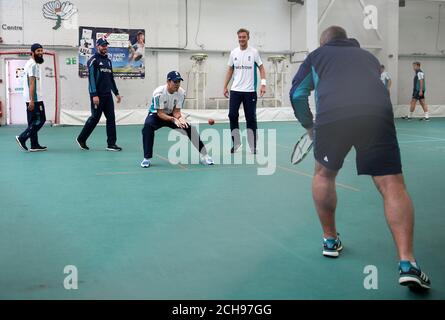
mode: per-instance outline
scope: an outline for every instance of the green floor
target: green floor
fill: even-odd
[[[124,149],[122,153],[105,152],[105,127],[98,127],[88,142],[92,151],[80,151],[74,141],[80,127],[44,127],[39,138],[50,150],[42,153],[27,153],[20,151],[13,137],[24,129],[20,127],[0,127],[0,298],[5,299],[355,299],[445,299],[445,259],[443,253],[445,217],[443,208],[445,151],[445,119],[435,119],[429,123],[396,121],[406,180],[416,208],[415,245],[417,259],[432,280],[433,288],[428,295],[415,294],[397,284],[397,259],[393,242],[384,218],[381,200],[369,177],[356,176],[354,154],[350,154],[338,179],[338,226],[345,248],[341,258],[336,260],[324,258],[321,254],[321,231],[313,206],[310,190],[313,161],[311,156],[298,166],[291,166],[288,161],[291,147],[302,130],[296,123],[261,123],[260,128],[277,128],[277,170],[272,176],[258,176],[256,165],[218,165],[211,167],[196,165],[171,166],[165,159],[173,142],[167,142],[168,128],[157,131],[154,166],[148,169],[138,167],[142,157],[140,126],[118,127],[118,142]],[[76,265],[79,275],[79,289],[64,290],[65,265]],[[371,264],[378,268],[378,290],[364,290],[364,267]],[[228,125],[221,124],[213,127],[221,130]]]

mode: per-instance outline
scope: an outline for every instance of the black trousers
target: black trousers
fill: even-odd
[[[117,137],[116,136],[116,127],[115,118],[114,103],[112,95],[105,96],[99,96],[99,106],[94,105],[92,97],[90,97],[91,107],[91,115],[86,122],[81,132],[78,137],[78,140],[85,143],[97,125],[103,113],[106,118],[106,122],[107,142],[109,146],[116,144]]]
[[[27,111],[27,117],[28,127],[24,132],[20,134],[19,139],[25,142],[29,138],[31,142],[31,148],[37,147],[39,146],[38,137],[38,132],[42,127],[46,121],[46,117],[44,104],[42,101],[35,102],[33,111],[28,110],[29,103],[26,103]]]
[[[229,109],[229,113],[230,127],[232,135],[232,141],[234,145],[240,145],[239,122],[239,109],[242,102],[246,119],[246,126],[248,130],[248,142],[251,148],[256,149],[257,131],[256,105],[257,101],[257,92],[246,92],[230,91]]]
[[[163,127],[168,127],[172,129],[176,129],[183,133],[187,135],[192,142],[196,149],[200,151],[201,153],[206,152],[205,146],[202,142],[196,129],[190,125],[185,129],[181,129],[177,127],[174,123],[160,119],[156,113],[150,113],[146,118],[142,132],[143,140],[144,158],[151,159],[153,155],[153,147],[154,143],[155,131]]]

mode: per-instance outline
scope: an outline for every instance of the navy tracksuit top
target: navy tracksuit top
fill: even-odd
[[[358,116],[375,116],[393,119],[393,111],[388,91],[380,80],[380,64],[376,57],[369,52],[361,48],[357,40],[353,39],[335,39],[310,53],[300,67],[292,82],[292,87],[290,91],[290,99],[296,117],[305,128],[314,127],[313,116],[308,103],[308,97],[313,89],[315,91],[316,113],[315,126],[318,126]]]
[[[119,93],[114,79],[111,60],[109,59],[107,55],[102,55],[96,52],[89,60],[87,64],[89,72],[89,92],[91,97],[98,96],[106,96],[111,95],[112,91],[115,95],[119,95]]]

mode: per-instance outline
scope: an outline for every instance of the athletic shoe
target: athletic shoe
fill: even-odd
[[[79,146],[82,150],[89,150],[89,148],[86,144],[86,142],[82,142],[78,139],[80,138],[76,138],[76,141]]]
[[[19,136],[16,136],[15,138],[18,144],[22,150],[27,151],[28,151],[28,148],[26,147],[26,143],[20,140]]]
[[[201,157],[201,164],[206,165],[214,165],[214,161],[213,160],[209,155],[206,155]]]
[[[35,147],[32,147],[28,150],[31,152],[47,151],[47,147],[45,146],[41,146],[39,145]]]
[[[240,145],[233,146],[231,149],[231,153],[233,154],[239,151],[240,151],[240,150],[242,146],[242,144],[238,144]]]
[[[148,168],[151,164],[151,163],[150,159],[145,159],[144,157],[144,159],[141,163],[141,167],[144,168]]]
[[[425,118],[420,118],[419,121],[430,121],[430,118],[429,118],[423,117]]]
[[[327,238],[329,239],[324,238],[323,241],[323,255],[327,257],[333,257],[335,258],[339,256],[339,252],[343,249],[342,244],[339,237],[339,234],[337,234],[337,238],[336,239],[332,238]]]
[[[407,116],[402,116],[401,119],[408,120],[412,119],[411,118]]]
[[[122,148],[116,145],[109,145],[107,148],[108,151],[122,151]]]
[[[429,289],[431,284],[431,283],[427,275],[421,271],[418,267],[414,265],[409,261],[400,261],[399,266],[399,285],[407,286],[411,289]]]

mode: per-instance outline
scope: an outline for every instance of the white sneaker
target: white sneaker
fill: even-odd
[[[206,165],[214,165],[214,161],[213,160],[209,155],[206,155],[201,157],[201,164]]]
[[[143,168],[147,168],[149,167],[151,163],[150,159],[145,159],[144,157],[144,159],[141,163],[141,167]]]
[[[231,148],[231,152],[232,154],[236,153],[241,150],[242,146],[242,144],[238,144],[240,145],[236,145]]]

